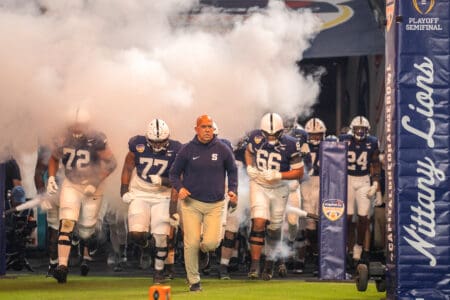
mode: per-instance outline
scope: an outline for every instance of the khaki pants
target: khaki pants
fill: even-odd
[[[198,256],[200,248],[204,252],[214,251],[219,246],[221,237],[220,235],[222,223],[221,221],[224,208],[224,201],[209,203],[202,202],[189,197],[181,201],[181,211],[183,219],[184,243],[184,255],[187,278],[190,284],[194,284],[200,282],[200,275],[198,265]],[[201,237],[202,235],[202,240],[200,243]]]

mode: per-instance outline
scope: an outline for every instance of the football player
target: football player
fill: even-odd
[[[165,279],[163,272],[165,260],[168,254],[167,238],[170,230],[169,215],[169,208],[172,189],[168,177],[168,173],[177,153],[181,147],[181,143],[170,138],[170,131],[168,125],[162,119],[153,119],[149,124],[145,135],[138,135],[131,138],[128,143],[129,149],[123,167],[121,181],[121,195],[124,202],[129,203],[128,216],[129,238],[142,249],[142,260],[148,260],[147,255],[150,249],[149,238],[149,227],[155,243],[155,257],[153,283],[162,283]]]
[[[347,211],[348,236],[347,245],[349,253],[353,250],[353,260],[359,262],[368,263],[368,253],[370,245],[369,222],[369,214],[372,202],[379,188],[379,183],[381,167],[379,159],[379,152],[378,140],[376,137],[369,134],[370,124],[368,120],[362,116],[356,116],[350,124],[351,134],[345,134],[340,136],[340,140],[348,143],[348,162],[347,166],[348,172]],[[356,243],[355,240],[355,228],[353,220],[355,212],[357,213],[356,232]]]
[[[237,260],[236,240],[240,226],[240,222],[245,218],[245,209],[248,204],[245,188],[242,184],[238,186],[238,193],[240,196],[240,200],[236,207],[229,207],[224,212],[223,228],[224,232],[221,247],[221,254],[220,263],[218,271],[219,275],[219,279],[226,280],[231,279],[228,269],[229,269],[230,261],[233,257]],[[240,182],[245,175],[246,178],[245,170],[243,166],[243,162],[235,156],[236,161],[236,165],[238,168],[238,174],[239,180]],[[221,139],[220,140],[232,149],[234,154],[236,153],[231,144],[227,139]],[[219,132],[217,126],[214,121],[213,125],[215,130],[213,134],[218,135]],[[225,196],[228,202],[227,195]]]
[[[98,213],[100,209],[103,195],[103,181],[116,169],[116,160],[107,143],[107,138],[103,133],[90,129],[88,112],[79,108],[73,111],[74,115],[72,123],[68,126],[66,134],[59,140],[53,150],[48,163],[48,172],[47,193],[51,195],[56,194],[59,187],[55,178],[61,160],[64,168],[65,178],[61,186],[59,201],[58,263],[53,275],[59,283],[66,283],[68,271],[68,261],[72,238],[76,224],[80,238],[85,241],[85,245],[81,267],[81,275],[86,276],[89,271],[88,261],[90,257],[88,248],[91,249],[96,246],[96,240],[94,236]]]
[[[307,212],[313,214],[319,214],[320,187],[319,168],[319,150],[320,144],[325,138],[326,131],[327,129],[324,122],[318,118],[312,118],[306,122],[305,129],[308,134],[308,142],[310,153],[312,166],[309,170],[309,179],[301,184],[301,191],[303,202],[303,209]],[[318,238],[316,221],[307,218],[306,223],[305,237],[307,242],[310,246],[312,254],[315,259],[315,263],[319,261],[317,260],[318,254]],[[301,257],[299,263],[301,264],[302,259]]]
[[[262,248],[265,244],[266,259],[264,269],[261,275],[263,280],[270,280],[273,275],[273,267],[278,245],[281,241],[282,233],[282,225],[289,193],[289,180],[299,180],[303,175],[303,163],[300,153],[300,142],[290,136],[283,134],[284,130],[282,117],[275,113],[268,113],[261,118],[260,130],[256,130],[251,133],[245,155],[245,159],[247,166],[247,172],[250,179],[250,201],[252,225],[249,240],[251,252],[251,265],[248,277],[253,280],[259,278],[259,267]]]

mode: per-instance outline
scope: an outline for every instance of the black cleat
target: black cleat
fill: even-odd
[[[163,270],[156,270],[154,271],[153,280],[153,284],[160,284],[164,283],[166,278],[165,278]]]
[[[231,278],[228,271],[228,266],[221,264],[218,269],[219,275],[219,279],[224,280],[230,280]]]
[[[273,275],[273,268],[274,262],[269,260],[266,260],[265,262],[264,269],[261,275],[262,279],[266,281],[268,281],[272,279]]]
[[[56,262],[56,264],[52,264],[50,263],[48,267],[48,270],[46,274],[46,277],[53,277],[55,271],[58,265]]]
[[[166,264],[165,267],[165,277],[167,280],[171,280],[175,279],[175,273],[174,264]]]
[[[199,269],[202,270],[206,269],[208,267],[209,263],[209,254],[207,251],[206,253],[200,250],[199,253]]]
[[[278,269],[278,273],[279,277],[283,278],[287,277],[287,269],[285,264],[284,263],[280,263],[282,264],[279,264]]]
[[[63,265],[58,265],[54,271],[53,276],[58,282],[59,283],[66,283],[67,281],[68,267]]]
[[[88,262],[87,260],[83,260],[80,266],[80,272],[81,276],[87,276],[89,272],[90,268],[89,267]]]
[[[202,290],[200,282],[190,285],[190,292],[201,292]]]

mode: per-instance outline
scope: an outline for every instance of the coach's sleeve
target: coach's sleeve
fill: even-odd
[[[179,152],[178,152],[174,161],[169,171],[169,180],[171,185],[178,191],[183,187],[181,179],[181,175],[185,167],[187,161],[185,151],[186,153],[186,147],[182,147]]]

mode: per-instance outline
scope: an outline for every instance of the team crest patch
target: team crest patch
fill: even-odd
[[[254,141],[256,144],[260,144],[261,142],[264,138],[263,136],[258,135],[254,137]]]
[[[331,221],[336,221],[341,218],[342,215],[344,214],[345,206],[343,201],[339,199],[327,199],[323,201],[322,206],[322,211],[326,218],[330,220]]]
[[[140,153],[143,153],[145,149],[145,145],[143,144],[140,144],[136,145],[136,151]]]

